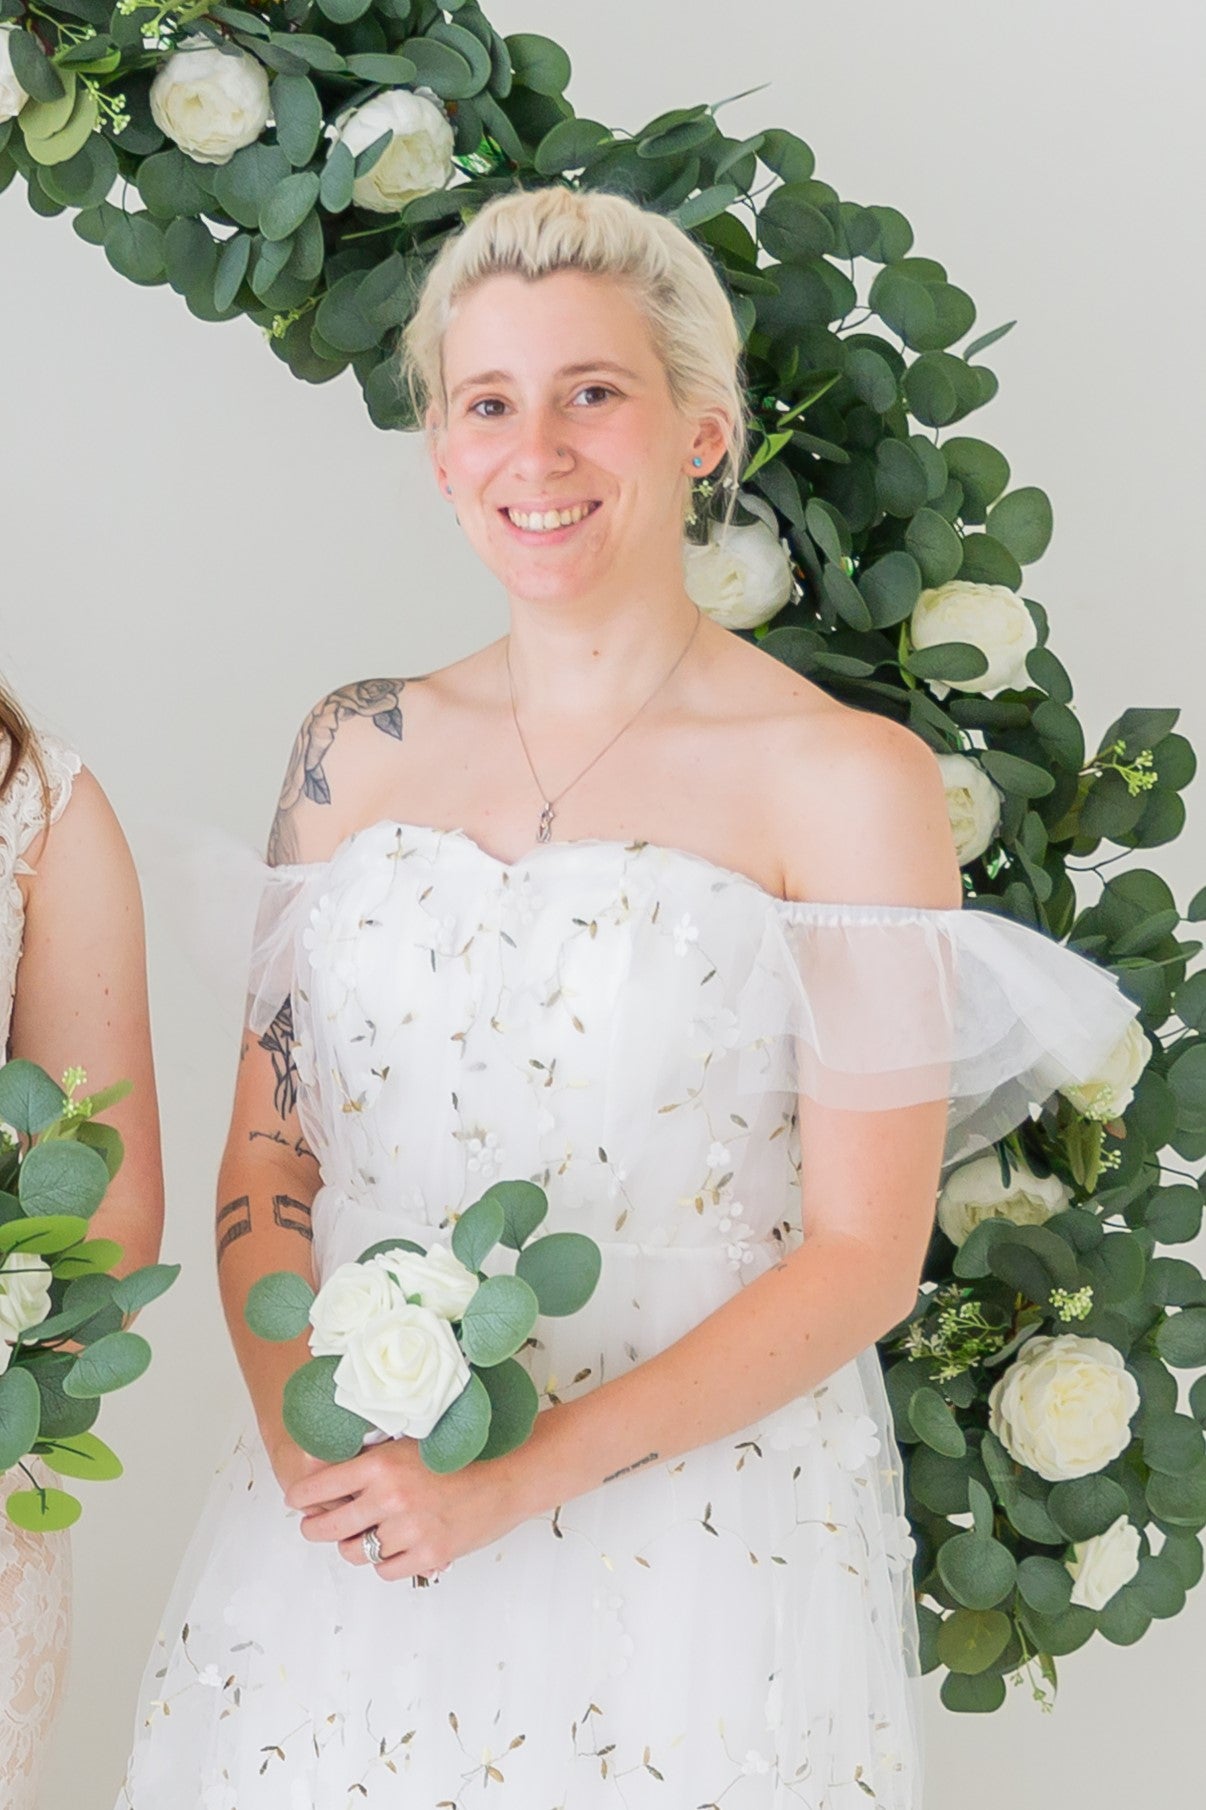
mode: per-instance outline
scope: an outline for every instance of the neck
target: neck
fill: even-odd
[[[509,635],[497,644],[504,694],[508,696],[506,666],[508,658],[516,702],[526,720],[613,720],[627,711],[636,711],[662,682],[689,643],[694,654],[707,629],[695,604],[686,595],[655,613],[644,607],[622,610],[605,620],[575,620],[572,615],[552,612],[537,618],[526,612],[514,614]],[[685,655],[670,684],[678,680],[690,657]]]

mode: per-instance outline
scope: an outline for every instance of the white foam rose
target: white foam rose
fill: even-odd
[[[1126,1448],[1130,1438],[1129,1422],[1140,1405],[1139,1388],[1117,1348],[1105,1341],[1076,1334],[1033,1335],[989,1393],[989,1425],[1011,1456],[1051,1482],[1082,1477],[1104,1468]]]
[[[470,1369],[448,1320],[419,1305],[402,1304],[369,1321],[352,1335],[334,1373],[334,1397],[338,1404],[358,1414],[390,1436],[425,1437],[470,1380]]]
[[[191,34],[158,70],[149,90],[150,109],[156,125],[191,159],[204,164],[223,165],[230,161],[237,150],[259,139],[271,115],[268,73],[258,59],[239,48],[236,53],[220,50],[199,34]]]
[[[18,28],[11,24],[0,25],[0,123],[16,117],[30,97],[16,76],[12,66],[9,33]]]
[[[709,523],[707,544],[683,541],[685,587],[697,607],[723,627],[744,631],[764,624],[789,602],[795,589],[790,560],[782,545],[775,513],[762,498],[743,492],[738,495],[741,506],[759,518],[753,524],[724,526],[714,520]]]
[[[424,1254],[401,1249],[376,1253],[369,1263],[385,1271],[396,1283],[403,1300],[419,1294],[423,1306],[447,1320],[459,1320],[479,1287],[477,1275],[465,1266],[447,1246],[435,1244]]]
[[[370,170],[355,180],[352,192],[353,204],[369,210],[388,213],[397,212],[416,196],[445,188],[451,174],[455,133],[438,97],[429,88],[391,89],[340,115],[328,132],[332,149],[342,141],[355,157],[388,130],[393,135],[385,150]]]
[[[996,837],[1001,816],[1001,794],[981,765],[964,754],[953,753],[936,755],[945,788],[947,811],[960,865],[965,865],[982,855]]]
[[[1023,688],[1033,683],[1025,671],[1025,655],[1038,643],[1037,625],[1020,596],[1006,587],[955,579],[939,587],[923,590],[911,614],[910,633],[914,646],[920,649],[955,641],[972,644],[984,653],[988,662],[986,673],[974,678],[949,682],[928,681],[937,698],[945,697],[950,690],[987,694],[1009,687]]]
[[[343,1354],[352,1335],[371,1320],[387,1312],[400,1301],[389,1275],[372,1265],[349,1262],[337,1267],[319,1289],[311,1306],[309,1317],[312,1328],[309,1344],[314,1355]]]
[[[1137,1082],[1152,1054],[1152,1046],[1137,1017],[1132,1019],[1098,1074],[1059,1090],[1079,1112],[1090,1118],[1105,1121],[1118,1117],[1131,1102]]]
[[[40,1256],[29,1252],[11,1252],[0,1258],[4,1268],[0,1271],[0,1373],[6,1371],[14,1354],[10,1342],[45,1319],[49,1309],[52,1272]]]
[[[990,1153],[956,1167],[944,1184],[937,1202],[937,1218],[942,1231],[957,1245],[961,1245],[980,1222],[991,1217],[1005,1218],[1019,1225],[1039,1225],[1071,1204],[1071,1192],[1058,1176],[1038,1177],[1024,1161],[1013,1167],[1009,1184],[1002,1184],[998,1155]]]
[[[1141,1538],[1139,1530],[1124,1513],[1102,1533],[1073,1546],[1074,1558],[1064,1562],[1074,1581],[1070,1599],[1073,1604],[1099,1610],[1127,1583],[1133,1579],[1139,1570]]]

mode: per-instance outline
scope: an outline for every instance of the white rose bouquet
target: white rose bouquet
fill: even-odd
[[[529,1243],[547,1213],[547,1196],[530,1181],[498,1182],[456,1219],[449,1243],[423,1247],[407,1239],[387,1239],[331,1272],[316,1293],[295,1271],[272,1272],[256,1281],[248,1295],[244,1313],[252,1330],[265,1339],[287,1342],[307,1330],[312,1357],[286,1383],[283,1400],[284,1426],[302,1448],[327,1462],[340,1462],[378,1438],[413,1437],[428,1468],[444,1473],[512,1450],[529,1436],[539,1402],[531,1377],[515,1357],[541,1314],[565,1316],[581,1308],[594,1292],[602,1259],[597,1243],[579,1232],[548,1233]],[[483,1275],[480,1266],[499,1243],[517,1251],[514,1273]]]
[[[42,1487],[22,1461],[33,1453],[58,1473],[101,1482],[123,1474],[117,1454],[90,1429],[98,1416],[101,1396],[135,1380],[151,1361],[147,1339],[125,1329],[125,1320],[172,1285],[180,1265],[153,1264],[119,1278],[111,1272],[123,1253],[119,1243],[88,1236],[88,1226],[123,1158],[121,1135],[97,1117],[129,1091],[128,1082],[79,1099],[74,1095],[86,1082],[80,1070],[69,1071],[60,1087],[37,1064],[16,1059],[0,1068],[0,1399],[0,1473],[16,1467],[26,1470],[31,1488],[11,1491],[5,1505],[9,1519],[24,1530],[48,1532],[70,1526],[82,1513],[79,1500],[64,1490]]]

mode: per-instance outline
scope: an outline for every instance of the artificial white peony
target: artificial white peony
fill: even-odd
[[[1106,1341],[1074,1334],[1033,1335],[989,1393],[989,1425],[1011,1456],[1051,1482],[1076,1478],[1101,1470],[1125,1449],[1130,1439],[1130,1421],[1140,1405],[1139,1388],[1117,1348]]]
[[[1143,1030],[1139,1018],[1133,1018],[1107,1059],[1100,1074],[1059,1090],[1079,1112],[1089,1118],[1106,1121],[1116,1118],[1125,1111],[1133,1098],[1135,1086],[1152,1054],[1152,1045]]]
[[[1070,1602],[1098,1611],[1127,1583],[1133,1579],[1139,1570],[1141,1535],[1124,1512],[1102,1533],[1073,1546],[1074,1558],[1064,1562],[1074,1581]]]
[[[184,153],[198,163],[225,165],[237,151],[259,138],[270,118],[269,78],[263,65],[251,54],[240,49],[235,54],[217,49],[200,34],[191,34],[157,71],[149,91],[150,110],[156,124]]]
[[[314,1356],[341,1354],[346,1350],[349,1339],[367,1323],[400,1304],[400,1298],[389,1276],[372,1265],[348,1262],[335,1269],[317,1292],[309,1313],[312,1330],[309,1343]]]
[[[334,1398],[338,1404],[358,1414],[390,1436],[425,1437],[471,1379],[469,1366],[448,1320],[422,1306],[402,1304],[376,1317],[352,1334],[334,1373]]]
[[[3,1268],[0,1272],[0,1374],[7,1370],[13,1355],[13,1348],[9,1341],[45,1320],[49,1308],[52,1272],[40,1256],[29,1252],[11,1252],[2,1257]]]
[[[354,181],[352,198],[355,205],[385,214],[399,211],[416,196],[445,188],[453,169],[454,130],[436,94],[426,87],[413,90],[391,89],[340,115],[328,133],[332,147],[343,141],[355,157],[389,129],[394,136],[372,168]]]
[[[13,70],[9,40],[9,33],[19,28],[11,24],[0,25],[0,124],[17,116],[30,97],[16,76]]]
[[[981,765],[964,754],[953,753],[936,755],[943,779],[948,816],[960,865],[966,865],[983,854],[997,836],[1001,813],[1001,794]]]
[[[1009,1184],[1002,1185],[998,1156],[991,1152],[955,1168],[945,1183],[937,1201],[937,1219],[942,1230],[953,1243],[960,1246],[980,1222],[991,1217],[1005,1218],[1019,1225],[1039,1225],[1071,1204],[1071,1192],[1056,1175],[1039,1178],[1024,1161],[1013,1166]]]
[[[447,1246],[435,1244],[424,1255],[403,1249],[379,1253],[370,1260],[370,1265],[382,1269],[397,1285],[402,1300],[419,1294],[423,1306],[445,1319],[459,1321],[479,1286],[477,1275],[465,1266]]]
[[[684,538],[684,575],[687,592],[702,611],[726,629],[749,630],[766,622],[790,601],[795,587],[790,561],[782,545],[774,512],[762,498],[742,492],[738,498],[743,507],[761,519],[745,526],[730,525],[727,531],[716,521],[709,522],[709,541],[702,546]]]
[[[987,671],[976,678],[950,682],[928,681],[936,696],[943,698],[951,690],[987,694],[1009,687],[1022,688],[1032,683],[1025,670],[1025,656],[1038,643],[1036,624],[1022,599],[1008,587],[956,580],[939,587],[923,590],[913,610],[909,629],[914,647],[925,648],[948,642],[967,642],[982,650],[988,661]]]

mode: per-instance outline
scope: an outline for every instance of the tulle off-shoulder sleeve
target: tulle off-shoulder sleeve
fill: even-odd
[[[1112,974],[1039,930],[986,910],[776,901],[738,1013],[739,1084],[745,1091],[793,1090],[826,1106],[867,1110],[900,1107],[946,1097],[949,1103],[944,1165],[960,1161],[992,1145],[1061,1087],[1096,1079],[1139,1011]]]
[[[296,995],[299,954],[303,953],[303,936],[314,903],[316,883],[321,877],[321,868],[303,865],[270,867],[263,863],[261,870],[261,888],[250,945],[247,979],[246,1022],[251,1030],[260,1035],[272,1024],[285,1000]]]

